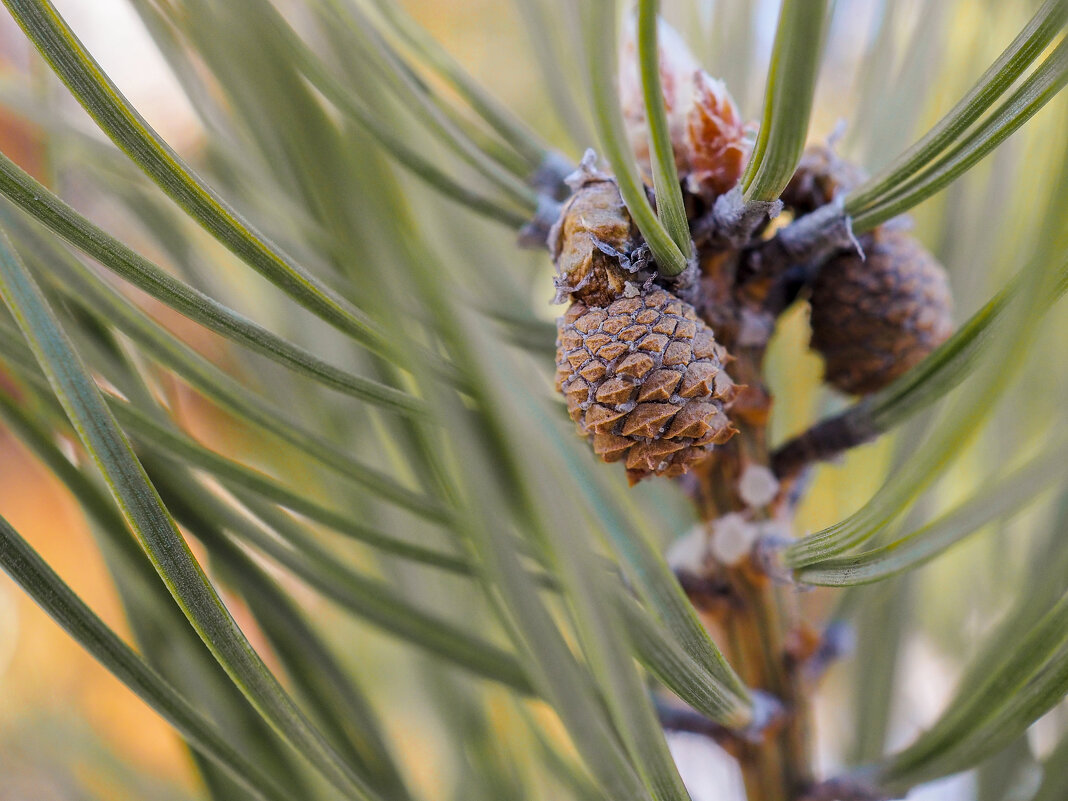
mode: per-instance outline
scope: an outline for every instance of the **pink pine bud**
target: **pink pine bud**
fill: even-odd
[[[689,190],[710,199],[731,189],[739,181],[752,148],[753,133],[751,127],[744,124],[735,104],[723,82],[712,77],[700,67],[679,34],[661,19],[658,26],[660,73],[668,119],[668,125],[677,167]],[[629,19],[624,28],[620,49],[619,92],[629,142],[646,176],[651,175],[648,125],[639,72],[635,22]]]

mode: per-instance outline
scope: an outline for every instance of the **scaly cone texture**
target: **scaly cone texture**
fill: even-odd
[[[726,441],[736,432],[725,411],[738,391],[723,367],[729,357],[691,306],[664,289],[656,288],[633,297],[623,297],[602,308],[575,302],[558,322],[558,336],[556,384],[567,400],[568,409],[581,434],[589,438],[596,453],[607,462],[623,461],[632,484],[649,475],[678,476],[709,455],[715,445]]]
[[[677,32],[661,20],[658,25],[660,72],[668,118],[668,125],[677,167],[690,192],[710,200],[730,190],[739,181],[752,149],[755,129],[745,125],[737,108],[724,83],[712,77],[701,68]],[[624,30],[620,48],[619,93],[629,142],[646,176],[651,174],[647,118],[641,85],[638,61],[635,22],[630,20]]]
[[[651,474],[679,476],[736,432],[724,411],[738,392],[723,367],[729,357],[691,305],[653,283],[654,274],[644,269],[639,238],[612,176],[594,170],[591,156],[570,180],[574,193],[548,237],[556,268],[557,302],[573,301],[558,323],[556,387],[563,394],[580,434],[590,439],[596,453],[608,462],[624,461],[631,484]]]
[[[904,232],[880,228],[862,239],[866,260],[854,252],[835,257],[823,266],[814,284],[810,300],[812,333],[811,346],[825,358],[825,381],[851,394],[867,394],[881,389],[927,356],[951,334],[951,299],[947,277],[943,268],[918,242]]]

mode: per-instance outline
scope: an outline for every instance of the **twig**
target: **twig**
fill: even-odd
[[[562,205],[559,201],[545,194],[539,194],[537,209],[533,218],[520,229],[517,238],[517,244],[524,249],[543,249],[547,247],[550,230],[560,217]]]
[[[569,159],[557,151],[551,150],[546,153],[540,165],[527,179],[527,183],[542,194],[560,201],[564,201],[571,192],[566,180],[575,170],[577,166]]]
[[[797,437],[784,444],[773,453],[771,462],[773,471],[780,480],[788,479],[797,475],[811,463],[828,460],[852,448],[873,440],[881,433],[863,413],[863,406],[857,406],[844,413],[827,419],[815,425]]]
[[[689,733],[698,735],[708,738],[721,745],[737,742],[738,734],[730,729],[710,719],[691,709],[670,705],[658,699],[655,703],[661,726],[668,731]]]
[[[786,710],[779,700],[768,693],[756,690],[751,692],[753,698],[754,712],[753,722],[746,728],[741,730],[731,729],[716,722],[689,708],[670,704],[658,698],[654,702],[661,725],[666,731],[683,732],[704,736],[725,747],[742,745],[751,746],[762,742],[767,731],[777,727],[783,720],[786,714]]]
[[[781,212],[783,205],[781,201],[744,201],[740,185],[717,198],[711,211],[693,224],[693,235],[695,243],[701,248],[722,249],[739,248],[749,243],[758,230]]]
[[[744,262],[747,271],[755,275],[777,275],[788,265],[820,262],[837,251],[852,249],[861,250],[859,243],[853,234],[850,219],[845,213],[840,202],[831,202],[797,219],[781,229],[771,238],[756,244],[748,250]],[[740,273],[739,280],[747,280],[748,276]]]
[[[763,305],[765,309],[776,316],[789,306],[805,286],[813,282],[822,267],[833,255],[852,250],[863,255],[863,249],[853,233],[850,219],[843,210],[840,202],[836,201],[823,206],[780,229],[773,238],[755,244],[745,251],[740,262],[736,279],[740,288],[757,281],[769,286]]]
[[[701,609],[710,610],[726,605],[733,605],[738,603],[738,599],[733,595],[731,588],[727,582],[706,576],[699,576],[687,570],[676,570],[675,575],[680,585],[694,606]]]
[[[845,621],[839,620],[830,622],[824,630],[817,649],[801,666],[802,676],[810,686],[816,685],[822,678],[833,664],[850,655],[855,650],[856,636],[852,625]]]

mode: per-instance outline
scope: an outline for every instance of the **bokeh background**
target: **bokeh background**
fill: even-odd
[[[176,737],[160,719],[86,655],[4,576],[0,576],[0,801],[61,799],[196,798],[201,790],[190,759]],[[1050,504],[1042,503],[969,539],[949,556],[904,582],[837,595],[815,592],[805,601],[814,613],[852,604],[862,632],[856,658],[833,669],[819,701],[820,755],[827,767],[866,752],[856,737],[855,688],[880,679],[869,674],[872,655],[901,646],[890,706],[889,745],[901,745],[936,715],[969,653],[995,622],[1029,568],[1029,549],[1011,546],[1051,515]],[[839,0],[829,38],[811,132],[813,142],[835,135],[843,152],[871,170],[888,161],[949,108],[1029,17],[1037,3],[1013,0]],[[949,268],[960,320],[984,302],[1019,265],[1029,249],[1051,176],[1065,156],[1068,104],[1060,97],[987,161],[913,214],[917,234]],[[50,139],[42,114],[58,114],[89,136],[101,136],[37,59],[5,14],[0,16],[0,149],[132,246],[166,259],[120,205],[93,192],[64,141]],[[476,0],[408,0],[409,11],[496,95],[548,138],[576,155],[555,119],[520,4]],[[127,632],[115,592],[77,505],[49,474],[0,427],[0,509],[89,604],[120,632]],[[195,163],[204,130],[136,15],[122,0],[56,0],[56,4],[121,89],[164,138]],[[710,72],[723,78],[748,117],[757,118],[778,5],[774,0],[672,0],[664,9]],[[913,514],[917,521],[950,504],[986,474],[1009,442],[1037,440],[1049,424],[1061,425],[1068,373],[1058,361],[1068,327],[1063,318],[1049,323],[1031,360],[1039,367],[1001,404],[996,421]],[[386,724],[409,769],[433,798],[435,788],[458,780],[434,756],[447,731],[438,720],[426,725],[419,697],[409,692],[427,666],[394,667],[411,654],[366,628],[338,619],[335,641],[358,640],[362,678],[380,706],[390,711]],[[779,441],[846,402],[819,387],[820,363],[807,349],[806,309],[798,308],[785,320],[769,359],[769,375],[778,397],[772,431]],[[928,418],[822,469],[802,513],[802,528],[811,530],[839,519],[867,499],[904,449],[932,422]],[[678,734],[671,742],[697,801],[727,798],[736,782],[729,765],[700,739]],[[550,264],[544,254],[517,254],[504,234],[488,233],[502,269],[523,275],[534,313],[551,321]],[[182,389],[174,387],[185,424],[200,437],[233,454],[254,454],[257,444]],[[1047,752],[1068,723],[1064,704],[1032,728],[1027,746],[1036,758]],[[223,345],[177,318],[166,321],[221,365],[241,370]],[[974,798],[975,777],[966,774],[922,791],[931,799]],[[691,524],[684,504],[668,492],[673,530],[663,532],[665,548]],[[506,743],[515,712],[504,702],[493,725]],[[278,4],[299,19],[296,3]]]

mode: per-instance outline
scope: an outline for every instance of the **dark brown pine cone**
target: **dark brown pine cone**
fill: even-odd
[[[645,293],[617,299],[604,308],[575,302],[558,321],[556,384],[567,400],[568,409],[581,434],[589,438],[596,453],[607,462],[624,461],[631,484],[649,475],[680,476],[736,432],[725,411],[738,391],[723,367],[729,356],[689,305],[664,289],[654,288]]]
[[[952,301],[945,269],[914,239],[905,232],[879,229],[862,239],[866,260],[852,252],[831,259],[821,270],[813,286],[811,298],[811,346],[825,358],[825,381],[851,394],[867,394],[881,389],[927,356],[950,335]]]

